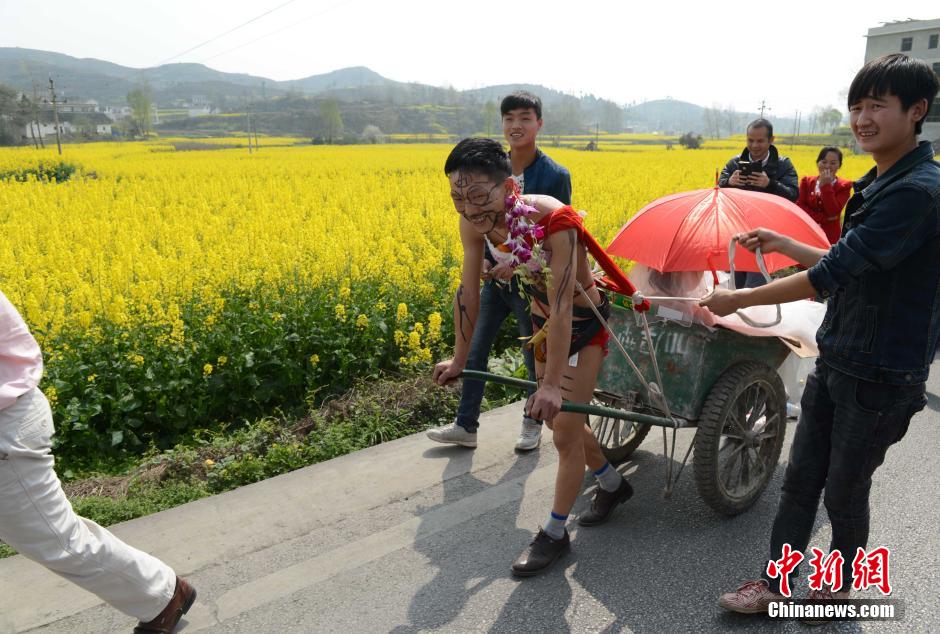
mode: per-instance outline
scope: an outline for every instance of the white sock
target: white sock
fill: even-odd
[[[549,520],[543,528],[543,531],[555,540],[562,539],[565,533],[565,526],[568,516],[569,515],[560,515],[552,511]]]
[[[600,469],[594,472],[596,478],[601,489],[608,492],[616,491],[620,486],[623,478],[619,472],[611,466],[609,462],[605,462],[604,466]]]

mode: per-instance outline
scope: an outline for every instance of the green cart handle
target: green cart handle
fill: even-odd
[[[677,420],[598,405],[577,403],[563,401],[560,411],[599,416],[639,423],[672,428],[682,428],[690,425],[681,420]],[[464,370],[457,378],[492,382],[527,390],[532,389],[537,389],[537,383],[513,377],[508,377],[480,371],[470,370]]]

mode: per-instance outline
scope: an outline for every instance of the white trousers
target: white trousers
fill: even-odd
[[[76,515],[66,497],[53,467],[54,461],[51,451],[51,438],[54,432],[51,410],[41,390],[35,389],[20,396],[14,405],[0,410],[0,538],[23,555],[98,596],[122,612],[145,622],[152,620],[166,607],[175,590],[176,575],[169,566],[152,556],[129,546],[96,523]]]

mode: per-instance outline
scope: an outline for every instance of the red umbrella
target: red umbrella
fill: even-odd
[[[662,272],[679,271],[704,271],[729,270],[728,249],[732,235],[759,227],[770,229],[804,243],[821,248],[829,248],[830,244],[820,226],[797,205],[780,196],[734,188],[715,187],[669,195],[647,205],[627,222],[607,248],[608,253],[645,264]],[[754,254],[742,248],[735,255],[735,270],[759,272]],[[763,255],[767,268],[771,272],[796,264],[793,260],[777,253]]]

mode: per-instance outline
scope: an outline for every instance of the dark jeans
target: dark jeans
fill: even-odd
[[[781,559],[783,543],[789,543],[795,552],[806,552],[812,532],[821,492],[825,489],[824,502],[832,526],[832,536],[829,551],[839,550],[843,557],[843,588],[849,589],[852,582],[852,563],[858,547],[867,548],[869,533],[869,497],[873,473],[883,463],[888,447],[904,438],[913,415],[926,405],[925,384],[898,386],[862,380],[833,369],[818,360],[815,370],[809,375],[801,402],[802,412],[796,429],[782,489],[782,494],[771,534],[771,559]],[[764,565],[764,576],[773,592],[779,592],[779,579],[769,579]],[[790,574],[791,585],[798,576],[798,570]]]
[[[481,292],[479,313],[471,343],[466,369],[471,370],[486,371],[490,352],[505,319],[512,313],[518,322],[518,329],[520,336],[529,337],[533,332],[528,300],[520,295],[515,277],[511,283],[498,283],[492,280],[484,283]],[[479,425],[478,421],[485,385],[482,381],[464,380],[460,402],[455,423],[474,433]],[[535,381],[534,356],[532,350],[523,348],[523,354],[529,380]]]

